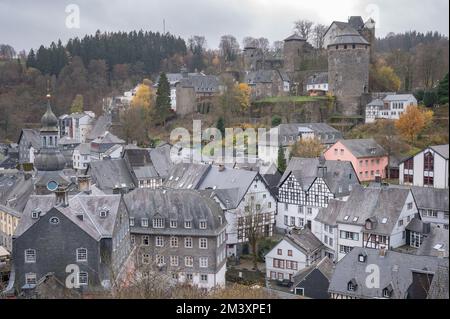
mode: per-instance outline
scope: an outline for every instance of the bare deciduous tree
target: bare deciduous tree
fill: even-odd
[[[320,49],[322,48],[324,44],[325,34],[327,30],[327,28],[325,25],[321,24],[317,24],[313,27],[312,32],[312,37],[313,43],[316,48]]]
[[[294,22],[294,29],[295,33],[299,35],[306,40],[309,40],[311,35],[312,29],[314,24],[312,21],[306,20],[298,20]]]

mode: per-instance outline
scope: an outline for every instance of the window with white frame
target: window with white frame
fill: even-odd
[[[170,246],[173,247],[178,247],[179,243],[178,245],[178,237],[172,236],[170,239]]]
[[[141,226],[144,227],[148,227],[148,218],[142,218],[141,221]]]
[[[199,228],[202,229],[206,229],[207,227],[207,222],[203,220],[204,221],[200,221],[199,224]]]
[[[207,238],[200,238],[199,243],[199,248],[203,249],[207,249],[208,247],[207,243],[207,241],[208,243]]]
[[[36,261],[36,250],[32,249],[26,249],[25,252],[25,263],[35,263]]]
[[[177,228],[177,220],[170,220],[170,228]]]
[[[208,257],[200,257],[199,262],[200,268],[207,268],[208,266]]]
[[[186,248],[193,248],[193,241],[192,237],[185,237],[184,242],[185,249]]]
[[[192,228],[192,221],[185,221],[185,228]]]
[[[131,234],[130,237],[130,241],[133,246],[135,243],[135,235]]]
[[[37,281],[37,277],[35,273],[26,273],[25,276],[25,283],[29,285],[36,285]]]
[[[208,281],[208,275],[206,274],[201,274],[200,277],[200,282],[205,283],[209,282]]]
[[[170,265],[174,267],[179,266],[179,257],[177,256],[170,256]]]
[[[84,286],[88,285],[88,273],[86,272],[79,272],[78,281],[78,282],[80,286]]]
[[[193,257],[191,256],[186,256],[185,259],[185,266],[188,267],[193,267]]]
[[[135,218],[134,217],[130,217],[129,221],[129,225],[133,227],[135,224]]]
[[[160,255],[156,255],[155,258],[156,264],[160,266],[160,265],[164,265],[165,264],[165,260],[164,256]]]
[[[88,259],[87,253],[88,253],[86,248],[80,248],[76,249],[76,258],[77,262],[87,262],[87,257]]]
[[[152,222],[153,226],[153,228],[164,228],[164,219],[162,218],[154,218]]]
[[[156,236],[155,239],[155,246],[158,247],[163,247],[164,245],[164,240],[163,236]]]

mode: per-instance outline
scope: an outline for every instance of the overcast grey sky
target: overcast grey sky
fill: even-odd
[[[448,35],[449,23],[449,0],[275,0],[99,0],[0,0],[0,43],[11,44],[18,51],[22,49],[36,48],[41,44],[47,45],[60,38],[64,43],[71,37],[94,33],[98,29],[105,31],[121,31],[142,30],[163,31],[163,18],[166,22],[166,30],[185,39],[193,35],[205,35],[209,48],[217,48],[221,34],[234,34],[241,44],[244,36],[267,37],[271,42],[284,39],[292,33],[293,21],[301,18],[328,25],[334,20],[345,21],[351,15],[360,15],[364,18],[373,17],[377,22],[377,36],[383,36],[390,32],[400,32],[415,30],[423,32],[431,30],[440,32]],[[80,29],[70,29],[66,28],[66,7],[70,4],[77,4],[80,10]]]

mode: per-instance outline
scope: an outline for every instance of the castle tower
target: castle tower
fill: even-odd
[[[256,69],[256,63],[258,56],[257,48],[253,46],[247,46],[246,48],[245,46],[243,53],[244,65],[245,71],[255,71]]]
[[[370,44],[360,35],[351,34],[353,35],[341,35],[336,37],[328,46],[328,69],[329,93],[333,95],[337,98],[337,111],[342,114],[349,116],[361,114],[361,97],[364,93],[368,93],[369,87]]]
[[[376,39],[376,32],[375,34],[376,26],[376,22],[371,18],[369,18],[365,23],[363,28],[360,33],[365,39],[365,40],[369,42],[371,46],[370,50],[370,54],[371,62],[372,64],[374,61],[374,55]]]
[[[40,138],[41,140],[41,149],[35,159],[34,165],[38,172],[38,177],[34,187],[38,195],[45,194],[56,191],[60,187],[67,187],[70,183],[67,177],[65,177],[62,171],[64,169],[66,161],[63,155],[58,148],[58,120],[52,110],[50,103],[51,96],[48,93],[47,98],[47,109],[41,120]]]
[[[283,51],[284,57],[284,69],[292,79],[294,72],[298,70],[300,64],[301,64],[304,53],[306,43],[306,39],[304,39],[298,35],[294,34],[284,40],[284,47]]]

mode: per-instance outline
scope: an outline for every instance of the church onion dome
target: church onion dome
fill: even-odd
[[[345,35],[340,35],[335,38],[328,46],[343,45],[361,44],[362,45],[370,45],[370,43],[360,35],[352,34],[343,34]]]
[[[59,171],[65,168],[66,161],[63,154],[59,150],[55,149],[50,149],[42,148],[39,152],[35,159],[34,163],[34,167],[39,171]]]
[[[306,39],[302,38],[300,35],[294,34],[284,40],[284,42],[297,41],[306,41]]]
[[[54,113],[53,112],[50,103],[50,95],[47,95],[47,109],[44,115],[42,116],[41,121],[41,131],[48,132],[58,131],[58,120]]]

